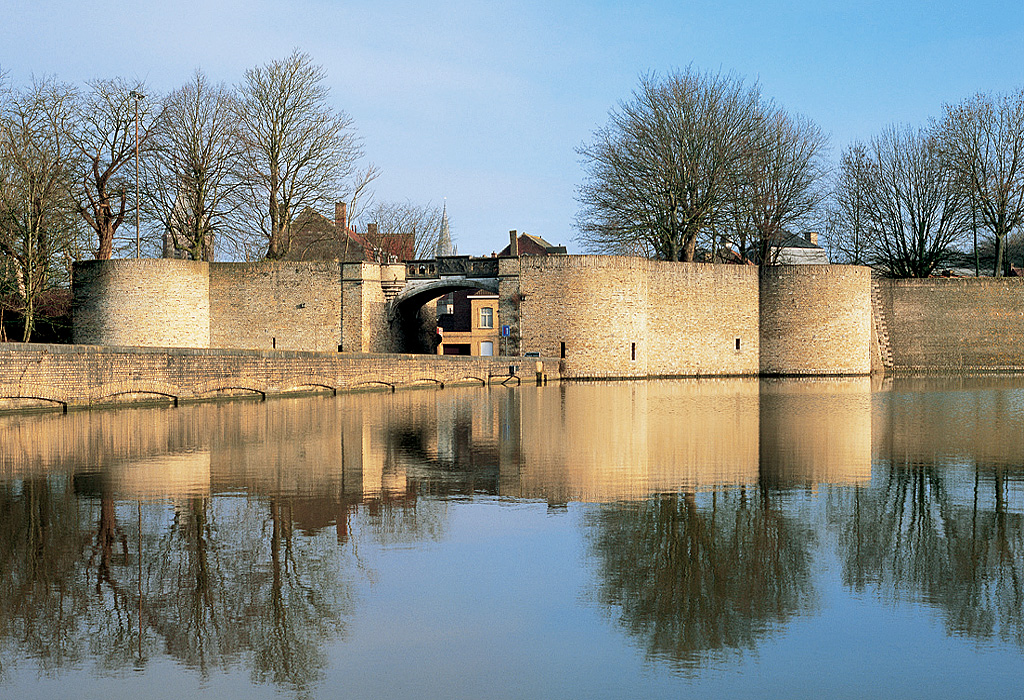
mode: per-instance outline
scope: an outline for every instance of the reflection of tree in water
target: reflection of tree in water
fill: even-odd
[[[5,678],[5,666],[23,653],[37,659],[42,669],[49,672],[80,661],[87,639],[81,634],[82,620],[89,596],[89,588],[81,575],[81,553],[88,536],[82,525],[82,513],[69,482],[35,479],[13,484],[0,484],[0,682]]]
[[[640,502],[602,506],[587,516],[592,550],[599,562],[599,601],[617,611],[621,625],[644,645],[649,653],[683,669],[697,667],[711,656],[753,646],[776,626],[811,605],[810,552],[812,533],[794,517],[784,514],[766,490],[760,489],[752,496],[744,490],[722,491],[709,494],[661,494]]]
[[[377,498],[366,499],[362,509],[368,533],[375,543],[385,545],[402,544],[423,541],[440,541],[445,531],[446,521],[446,502],[438,500],[420,498],[413,492],[400,495],[383,495]],[[410,491],[418,486],[414,481],[409,484]]]
[[[0,669],[20,656],[34,657],[44,671],[53,672],[91,658],[102,672],[145,663],[160,650],[207,677],[212,669],[245,663],[257,682],[270,682],[305,694],[319,678],[326,660],[321,648],[325,641],[341,633],[352,608],[350,584],[344,578],[343,550],[332,537],[295,533],[289,499],[195,498],[174,505],[115,501],[105,492],[96,500],[55,479],[41,479],[17,485],[0,484]],[[142,558],[137,557],[141,523]]]
[[[900,600],[922,600],[941,609],[949,631],[981,639],[996,637],[1024,646],[1024,516],[1007,511],[1008,478],[1005,466],[986,468],[976,465],[970,478],[964,470],[928,463],[907,463],[891,465],[881,470],[881,480],[870,490],[840,491],[833,495],[832,520],[838,525],[846,584],[859,591],[874,587],[881,595]]]
[[[225,498],[194,498],[176,507],[171,525],[155,545],[144,580],[143,618],[164,643],[168,653],[207,677],[211,670],[245,658],[256,682],[271,682],[304,693],[318,680],[326,659],[320,647],[326,640],[343,632],[345,619],[352,611],[349,583],[344,580],[338,545],[328,537],[295,535],[289,500],[272,496],[267,502]]]

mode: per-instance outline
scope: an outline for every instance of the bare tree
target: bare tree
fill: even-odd
[[[834,262],[856,265],[870,265],[874,243],[873,230],[871,226],[870,208],[871,162],[867,147],[862,142],[855,142],[849,146],[843,154],[839,169],[825,214],[824,231]]]
[[[158,113],[156,106],[160,102],[151,96],[145,97],[147,89],[143,82],[117,78],[91,81],[79,105],[77,124],[67,132],[76,147],[81,164],[76,190],[78,211],[97,236],[96,259],[108,259],[112,256],[117,230],[134,204],[133,179],[124,168],[135,160],[136,150],[135,128],[137,108],[140,128],[138,139],[140,152],[146,152],[155,129]]]
[[[245,204],[252,224],[262,234],[267,246],[266,258],[277,259],[288,253],[294,233],[292,223],[296,215],[307,207],[321,211],[346,198],[347,182],[355,173],[355,164],[362,154],[361,146],[352,129],[352,121],[348,115],[329,106],[324,68],[313,64],[308,54],[295,51],[288,57],[247,71],[238,91],[237,112],[243,149],[239,173],[246,190]]]
[[[937,130],[950,164],[957,171],[974,200],[978,221],[991,232],[996,244],[994,275],[1004,275],[1004,251],[1007,235],[1024,221],[1024,88],[1005,95],[977,94],[957,105],[946,105],[944,117]]]
[[[871,159],[870,209],[875,261],[893,277],[926,277],[953,252],[955,245],[965,233],[970,215],[969,196],[958,184],[957,175],[948,165],[937,140],[928,132],[907,127],[892,127],[871,141],[870,153]]]
[[[819,127],[808,119],[798,116],[792,117],[777,107],[764,106],[754,146],[747,152],[740,167],[731,205],[735,227],[733,235],[741,253],[754,258],[762,264],[775,264],[783,241],[791,232],[804,230],[815,223],[818,210],[825,197],[823,156],[827,147],[827,139]]]
[[[413,240],[413,257],[417,259],[432,258],[435,254],[437,243],[441,232],[442,220],[444,213],[441,208],[428,204],[417,204],[407,200],[403,202],[381,202],[374,205],[363,215],[366,221],[374,223],[377,240],[371,240],[367,236],[367,243],[377,248],[386,248],[385,239],[389,237],[408,236]]]
[[[68,194],[75,163],[73,151],[67,137],[67,124],[72,118],[74,93],[70,88],[49,79],[34,83],[28,90],[12,92],[0,101],[0,251],[14,274],[16,292],[24,319],[23,341],[29,342],[35,325],[37,300],[59,274],[54,269],[55,255],[65,247],[76,231],[76,206]]]
[[[615,252],[650,249],[660,259],[693,261],[698,238],[709,235],[725,217],[737,177],[757,140],[762,112],[759,88],[733,75],[704,73],[689,69],[662,78],[646,75],[630,101],[611,111],[608,125],[595,133],[593,142],[578,149],[589,175],[577,194],[582,207],[577,219],[580,241],[592,251]]]
[[[154,130],[151,155],[146,166],[144,206],[147,216],[163,234],[167,247],[194,260],[212,260],[215,239],[221,245],[230,246],[232,217],[237,208],[236,193],[239,187],[236,177],[240,151],[232,93],[223,85],[212,85],[202,73],[197,71],[190,82],[166,96],[163,101],[162,116]]]

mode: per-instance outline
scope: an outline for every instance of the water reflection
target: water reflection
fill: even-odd
[[[573,384],[540,388],[430,391],[146,409],[0,417],[0,679],[24,656],[49,673],[86,664],[104,674],[147,665],[165,654],[205,678],[227,669],[246,668],[252,680],[311,695],[329,667],[326,643],[345,638],[359,609],[356,587],[368,576],[359,549],[446,541],[453,501],[544,501],[556,509],[569,502],[587,503],[583,522],[586,550],[597,577],[592,596],[650,656],[685,670],[757,645],[800,614],[818,610],[814,571],[822,532],[808,505],[824,489],[827,521],[836,533],[845,584],[895,600],[923,600],[943,611],[949,630],[979,638],[1000,637],[1024,646],[1021,570],[1024,382],[960,384],[909,382],[874,392],[868,379],[761,381],[731,380]]]
[[[1024,458],[1020,437],[1024,426],[1024,396],[1019,381],[978,378],[950,384],[929,380],[907,380],[896,383],[892,392],[881,395],[876,405],[876,459],[872,488],[832,494],[829,516],[839,531],[844,580],[856,591],[870,590],[890,601],[922,601],[940,610],[948,632],[980,639],[997,638],[1024,646]]]
[[[731,650],[750,648],[780,624],[813,605],[810,548],[814,538],[810,527],[785,511],[771,490],[758,486],[749,492],[745,489],[714,491],[699,498],[693,493],[659,494],[635,503],[607,505],[587,519],[599,573],[598,599],[612,610],[623,628],[642,643],[648,654],[687,670]]]

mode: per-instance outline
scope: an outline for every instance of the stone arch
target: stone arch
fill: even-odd
[[[463,290],[484,290],[495,294],[499,294],[499,281],[495,278],[467,278],[460,277],[407,283],[405,288],[388,304],[386,312],[388,321],[400,346],[399,352],[426,352],[422,341],[416,341],[421,331],[421,321],[418,315],[421,308],[429,302],[450,293]]]
[[[115,400],[119,397],[131,395],[143,395],[159,397],[165,397],[176,408],[179,404],[179,397],[174,394],[161,391],[156,391],[145,389],[136,390],[118,391],[94,398],[93,403],[101,404]]]
[[[0,401],[30,400],[52,404],[61,409],[62,413],[67,414],[68,410],[68,405],[67,401],[55,398],[40,395],[30,394],[23,394],[16,392],[13,394],[0,394]]]
[[[499,290],[499,283],[497,279],[485,278],[476,279],[464,278],[449,278],[420,283],[407,283],[405,288],[389,303],[388,314],[390,318],[398,318],[407,308],[418,309],[433,299],[437,299],[449,293],[462,290],[473,289],[483,290],[498,294]]]

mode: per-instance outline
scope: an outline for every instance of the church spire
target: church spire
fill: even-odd
[[[436,246],[436,257],[453,255],[453,247],[450,233],[450,229],[446,209],[446,197],[444,201],[439,237]]]

